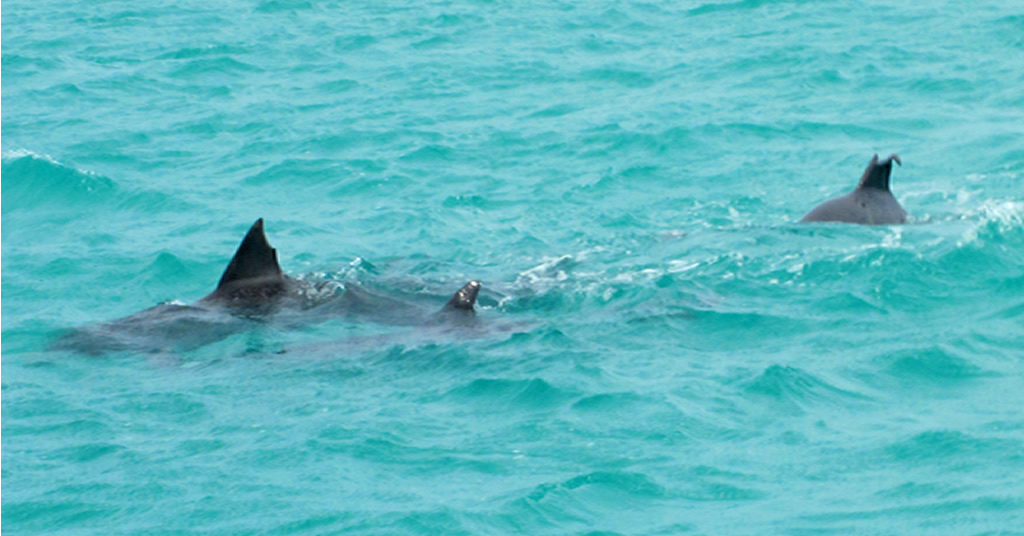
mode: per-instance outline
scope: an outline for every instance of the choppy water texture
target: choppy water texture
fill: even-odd
[[[1024,528],[1024,10],[1014,1],[950,2],[356,2],[281,0],[262,2],[70,2],[10,0],[2,7],[3,528],[9,534],[584,534],[1009,534]],[[167,300],[193,301],[210,292],[247,226],[260,216],[288,274],[371,286],[430,303],[472,278],[483,280],[479,336],[337,319],[313,325],[268,325],[189,351],[89,357],[48,349],[61,331],[126,315]],[[850,189],[875,152],[901,154],[892,187],[913,221],[898,228],[794,224],[814,204]]]

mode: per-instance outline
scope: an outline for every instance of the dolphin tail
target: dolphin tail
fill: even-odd
[[[878,156],[876,153],[872,160],[868,165],[863,175],[858,184],[857,188],[874,188],[886,191],[889,191],[889,184],[893,161],[900,165],[902,165],[899,155],[893,154],[883,161],[879,162]]]
[[[259,218],[250,228],[223,274],[217,286],[218,290],[227,285],[238,280],[273,277],[283,277],[283,273],[279,265],[275,249],[271,247],[264,232],[263,219]]]
[[[481,283],[475,280],[471,280],[459,290],[456,292],[443,309],[445,311],[457,310],[462,311],[473,312],[475,307],[475,303],[481,287]]]

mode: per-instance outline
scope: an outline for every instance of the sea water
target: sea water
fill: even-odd
[[[21,534],[1020,534],[1024,525],[1024,7],[1018,1],[464,1],[9,1],[2,19],[2,529]],[[248,226],[262,216],[285,273],[310,280],[367,286],[437,307],[470,278],[484,282],[473,332],[340,319],[268,323],[193,350],[87,356],[52,348],[60,334],[174,300],[189,304],[211,291]],[[902,156],[891,185],[911,218],[907,226],[797,225],[815,204],[851,189],[874,154]]]

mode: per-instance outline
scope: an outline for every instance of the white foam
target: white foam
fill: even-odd
[[[964,214],[965,219],[975,220],[977,223],[964,232],[956,246],[960,247],[978,241],[981,230],[990,224],[994,223],[1000,231],[1007,231],[1024,226],[1024,202],[1001,200],[987,200],[976,208]]]
[[[2,160],[12,160],[29,157],[46,161],[58,165],[62,165],[55,159],[49,155],[37,153],[27,149],[15,149],[2,152]]]

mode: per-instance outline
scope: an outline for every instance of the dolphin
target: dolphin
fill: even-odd
[[[411,303],[369,290],[361,286],[346,284],[343,292],[314,307],[310,314],[317,314],[324,320],[339,316],[385,324],[405,326],[442,324],[446,323],[465,324],[473,321],[475,314],[475,303],[482,286],[479,281],[471,280],[456,292],[441,309],[432,311]]]
[[[880,162],[876,153],[865,171],[856,188],[848,194],[831,199],[817,206],[802,218],[801,222],[839,222],[875,225],[901,224],[906,222],[906,213],[889,189],[893,161],[901,166],[901,161],[898,155],[894,154]]]
[[[265,234],[263,221],[261,217],[251,226],[222,275],[215,290],[200,300],[199,304],[210,306],[219,306],[249,312],[265,311],[269,307],[278,306],[287,301],[296,301],[301,299],[309,285],[284,274],[278,262],[276,250],[271,246]]]
[[[193,304],[164,303],[117,320],[72,330],[59,337],[53,347],[95,355],[126,350],[161,352],[169,349],[188,350],[212,343],[271,321],[283,309],[300,313],[301,317],[286,316],[289,321],[298,318],[314,322],[334,316],[344,316],[384,323],[408,325],[461,321],[474,317],[477,297],[482,286],[479,281],[471,281],[458,290],[442,308],[431,315],[414,305],[365,290],[356,285],[346,284],[343,292],[320,298],[315,285],[286,275],[279,266],[276,251],[266,238],[262,217],[250,227],[213,291]]]

